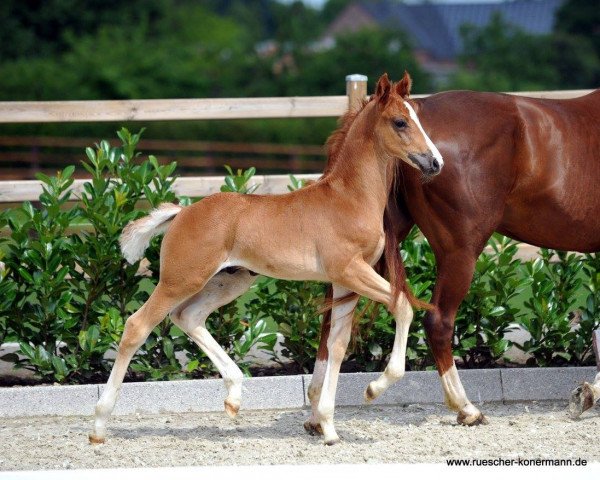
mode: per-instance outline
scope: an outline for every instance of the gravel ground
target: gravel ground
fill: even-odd
[[[0,470],[27,470],[71,468],[150,467],[213,465],[356,463],[438,463],[450,458],[474,458],[481,459],[504,458],[552,459],[583,458],[589,461],[600,461],[597,436],[600,429],[600,408],[595,408],[577,421],[568,419],[565,402],[530,402],[509,404],[490,403],[481,407],[490,421],[488,426],[464,427],[455,424],[455,415],[440,405],[340,407],[336,412],[336,425],[343,442],[331,447],[324,446],[319,438],[307,435],[301,426],[308,415],[307,410],[242,411],[236,420],[230,420],[222,413],[114,416],[110,421],[108,443],[98,446],[88,445],[87,435],[92,423],[92,417],[54,417],[1,419],[0,427]]]

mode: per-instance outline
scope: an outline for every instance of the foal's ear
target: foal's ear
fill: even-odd
[[[384,73],[379,79],[376,88],[375,96],[378,97],[378,102],[383,105],[387,104],[391,88],[391,84],[388,77],[387,73]]]
[[[397,94],[403,98],[407,98],[409,97],[412,85],[412,80],[410,76],[406,70],[401,81],[395,85],[395,90]]]

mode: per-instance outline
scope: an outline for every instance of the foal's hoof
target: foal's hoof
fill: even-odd
[[[369,384],[364,393],[364,397],[365,403],[369,404],[375,400],[378,396],[375,392],[371,384]]]
[[[88,435],[89,442],[90,444],[95,445],[103,444],[105,443],[105,439],[104,437],[100,437],[92,433]]]
[[[461,411],[458,413],[457,420],[458,424],[468,426],[487,425],[490,423],[485,416],[480,412],[476,414],[469,415]]]
[[[324,443],[327,446],[332,446],[337,444],[340,443],[340,438],[338,437],[327,440],[325,440]]]
[[[224,402],[224,406],[226,414],[232,419],[236,417],[238,413],[240,408],[240,404],[235,404],[229,401],[230,400],[225,400]]]
[[[570,400],[569,409],[571,418],[574,419],[578,418],[583,412],[593,407],[594,403],[594,397],[593,392],[589,383],[585,382],[574,390],[573,389]]]
[[[309,420],[304,423],[304,429],[312,436],[319,436],[323,435],[323,431],[321,425],[318,423],[313,423]]]

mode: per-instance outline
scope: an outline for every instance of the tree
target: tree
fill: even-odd
[[[460,61],[460,68],[451,81],[450,87],[495,91],[524,91],[569,88],[591,88],[599,67],[599,62],[590,44],[584,39],[563,34],[539,35],[531,35],[505,22],[499,13],[493,17],[488,25],[482,28],[465,25],[461,32],[464,46]]]
[[[386,71],[392,79],[400,79],[405,70],[409,71],[413,79],[414,92],[425,92],[431,89],[430,77],[422,69],[416,59],[407,36],[402,31],[379,29],[365,29],[352,33],[342,34],[335,39],[335,47],[326,50],[305,52],[298,60],[298,74],[288,80],[292,83],[294,91],[309,95],[319,94],[324,95],[337,95],[344,89],[343,80],[347,74],[360,73],[368,76],[371,82],[375,82]]]
[[[95,32],[101,26],[107,24],[128,27],[146,19],[153,21],[165,15],[171,2],[167,0],[129,0],[125,2],[118,0],[1,0],[0,5],[0,60],[10,59],[40,57],[65,52],[70,47],[66,35],[78,36]]]
[[[597,56],[600,57],[600,8],[597,0],[566,0],[556,14],[555,32],[577,37],[581,37],[590,41],[594,48]]]

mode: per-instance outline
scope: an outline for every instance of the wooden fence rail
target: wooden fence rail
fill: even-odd
[[[344,113],[350,105],[354,105],[367,94],[367,78],[361,75],[348,75],[346,79],[346,96],[286,97],[215,99],[130,100],[104,101],[0,102],[0,123],[88,122],[229,119],[336,117]],[[0,202],[6,203],[37,199],[41,189],[40,181],[0,181]],[[214,193],[222,183],[222,177],[184,177],[177,180],[175,187],[177,194],[197,197]],[[285,175],[256,177],[257,182],[263,184],[261,191],[265,193],[285,192],[288,179]],[[520,92],[514,94],[543,98],[561,99],[572,98],[586,94],[591,90],[568,90],[570,91]],[[210,145],[216,150],[235,147],[226,147],[222,142],[176,142],[181,150]],[[258,144],[253,149],[258,153],[270,153],[283,152],[285,148]],[[147,148],[163,147],[167,148],[175,146],[167,141],[143,141]],[[8,146],[17,142],[14,137],[6,137],[0,146]],[[305,154],[316,154],[315,147],[306,147]],[[75,193],[85,180],[77,180]],[[49,145],[56,140],[44,139]],[[427,95],[414,95],[420,97]]]
[[[201,197],[207,196],[220,191],[220,187],[224,184],[224,176],[216,176],[212,177],[181,177],[176,179],[173,185],[173,190],[178,196]],[[26,201],[37,201],[42,191],[42,183],[36,180],[28,180],[24,181],[8,181],[0,182],[0,203],[14,203]],[[288,187],[291,178],[287,175],[255,175],[250,182],[250,185],[259,185],[255,193],[268,194],[283,193],[288,192]],[[74,180],[72,191],[71,200],[77,200],[83,190],[83,184],[89,180]],[[321,174],[297,174],[295,178],[315,180],[319,178]]]
[[[344,113],[348,107],[349,101],[354,102],[356,98],[362,98],[366,92],[366,77],[348,76],[347,81],[347,96],[279,97],[204,99],[113,100],[93,101],[0,102],[0,123],[96,122],[117,121],[154,121],[281,118],[337,117]],[[564,91],[530,92],[514,92],[513,94],[552,99],[565,99],[581,96],[592,90],[568,90]],[[427,95],[413,95],[417,98]]]

